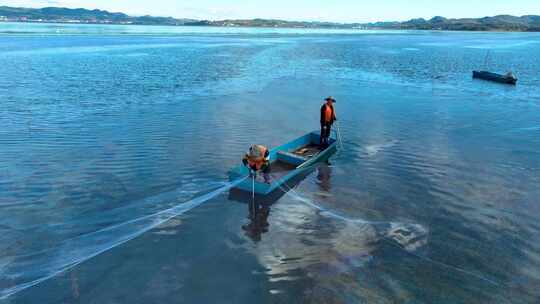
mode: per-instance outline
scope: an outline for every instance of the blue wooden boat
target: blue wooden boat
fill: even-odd
[[[268,195],[280,187],[284,183],[309,169],[318,162],[325,161],[336,151],[337,145],[337,138],[333,134],[329,139],[329,146],[325,148],[321,148],[319,144],[320,140],[320,136],[319,132],[311,132],[283,145],[277,147],[270,150],[270,173],[271,179],[269,183],[265,182],[261,174],[258,174],[253,184],[252,178],[247,178],[235,188],[252,193],[253,186],[256,194],[261,195]],[[249,176],[250,173],[248,168],[242,164],[232,169],[229,173],[229,179],[234,180],[244,177]]]
[[[503,75],[495,73],[484,71],[473,71],[473,78],[475,78],[487,80],[502,83],[515,85],[518,79],[515,76],[511,75]]]

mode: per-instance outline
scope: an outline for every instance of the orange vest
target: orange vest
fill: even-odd
[[[324,114],[325,122],[330,123],[328,122],[332,122],[333,118],[333,112],[331,107],[327,105],[325,105],[325,109]]]
[[[267,148],[262,146],[257,146],[259,149],[260,157],[255,158],[248,155],[247,160],[250,167],[255,168],[255,170],[260,170],[262,167],[267,161],[265,157],[266,151],[267,153]]]

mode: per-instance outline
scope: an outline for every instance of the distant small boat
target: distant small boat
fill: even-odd
[[[473,71],[473,78],[475,78],[487,80],[502,83],[515,85],[518,79],[513,75],[510,73],[505,75],[484,71]]]
[[[272,179],[269,183],[265,183],[260,176],[253,182],[251,178],[245,180],[235,188],[249,192],[253,190],[256,194],[263,195],[267,195],[278,189],[281,185],[306,171],[314,164],[318,162],[327,160],[337,148],[337,139],[333,134],[329,139],[329,146],[325,148],[319,147],[320,137],[319,132],[311,132],[281,146],[275,148],[270,151],[270,174]],[[239,165],[229,172],[229,176],[230,180],[235,180],[249,175],[249,169],[243,165]]]

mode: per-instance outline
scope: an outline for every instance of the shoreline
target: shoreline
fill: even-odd
[[[405,32],[409,31],[426,32],[437,32],[460,33],[540,33],[540,31],[533,30],[529,31],[501,30],[453,30],[431,29],[414,29],[392,28],[382,28],[378,27],[366,28],[358,28],[352,27],[348,28],[342,27],[290,27],[282,26],[278,27],[266,26],[230,26],[208,25],[198,25],[182,24],[176,25],[166,24],[162,24],[114,23],[84,22],[72,22],[50,21],[14,21],[0,20],[0,24],[4,23],[15,24],[46,24],[69,25],[92,25],[115,26],[139,26],[162,27],[169,27],[173,28],[178,27],[203,28],[224,28],[231,29],[235,28],[244,29],[281,29],[304,30],[323,30],[346,31],[388,31]]]

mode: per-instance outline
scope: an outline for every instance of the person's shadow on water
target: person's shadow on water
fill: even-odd
[[[331,188],[331,184],[330,179],[331,179],[332,169],[329,162],[324,164],[318,167],[317,172],[317,178],[320,189],[326,192],[330,192]]]
[[[250,237],[254,242],[258,242],[262,239],[262,234],[268,232],[269,226],[268,218],[270,213],[270,206],[265,204],[260,204],[256,203],[254,204],[248,205],[248,210],[249,215],[248,217],[250,221],[248,224],[242,225],[242,229],[244,230],[246,236]]]
[[[238,189],[231,189],[229,193],[229,200],[246,204],[248,212],[248,223],[240,226],[244,234],[256,243],[262,241],[262,234],[269,232],[270,224],[268,220],[270,214],[271,206],[287,193],[289,189],[293,189],[295,187],[310,174],[317,170],[317,176],[319,187],[325,191],[330,191],[331,187],[330,178],[331,180],[332,169],[329,162],[322,162],[317,166],[294,178],[285,183],[275,191],[267,195],[263,196],[256,195],[253,201],[252,194]]]

